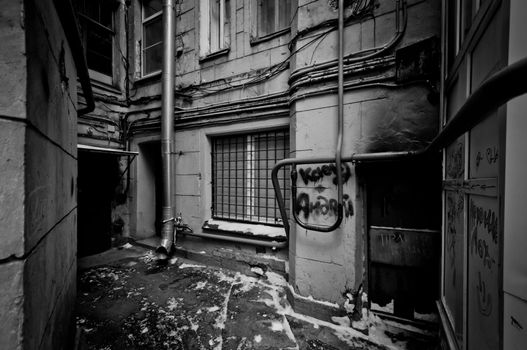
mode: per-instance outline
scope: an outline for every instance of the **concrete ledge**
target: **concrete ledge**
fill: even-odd
[[[264,271],[272,271],[281,275],[287,279],[288,269],[288,261],[284,252],[271,253],[267,254],[257,253],[254,246],[233,244],[229,242],[214,242],[213,244],[202,239],[193,237],[184,237],[177,243],[175,254],[176,256],[191,260],[207,265],[224,268],[246,274],[250,276],[255,274],[251,269],[258,267]],[[157,248],[159,241],[156,237],[133,242],[147,248],[153,249]]]
[[[301,296],[293,292],[291,287],[286,288],[286,293],[287,299],[295,312],[301,314],[309,316],[332,323],[331,317],[341,317],[346,315],[346,311],[339,306],[338,305]]]

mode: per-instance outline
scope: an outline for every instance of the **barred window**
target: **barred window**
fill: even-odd
[[[281,218],[274,192],[271,177],[271,171],[276,162],[289,156],[289,132],[285,130],[275,130],[273,131],[232,136],[221,136],[213,139],[212,161],[213,175],[213,218],[255,223],[261,223],[275,225],[282,225]],[[290,184],[288,180],[288,167],[282,167],[278,176],[283,193],[287,211],[289,207],[290,195]]]

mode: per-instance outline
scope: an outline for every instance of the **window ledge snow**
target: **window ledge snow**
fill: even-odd
[[[254,236],[258,238],[266,238],[284,240],[286,237],[285,229],[282,227],[271,226],[262,224],[255,224],[209,219],[203,223],[202,229],[243,235],[248,236]]]

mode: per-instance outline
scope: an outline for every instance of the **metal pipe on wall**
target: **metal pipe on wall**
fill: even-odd
[[[174,216],[172,179],[173,175],[173,164],[172,160],[174,132],[174,93],[175,69],[175,0],[164,0],[163,7],[163,53],[162,86],[161,139],[163,196],[161,242],[157,249],[158,257],[165,260],[172,251],[174,232]]]

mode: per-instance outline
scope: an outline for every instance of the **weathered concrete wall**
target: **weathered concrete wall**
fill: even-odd
[[[77,75],[70,50],[52,1],[1,1],[2,20],[0,24],[3,45],[8,48],[0,53],[0,74],[2,78],[1,131],[10,133],[2,136],[2,150],[0,154],[1,173],[4,184],[0,198],[3,213],[0,218],[1,236],[6,243],[1,245],[0,273],[4,282],[0,288],[1,319],[4,326],[0,332],[0,347],[7,349],[68,348],[67,341],[72,329],[72,313],[75,297],[76,253],[76,131]]]
[[[308,1],[304,0],[292,1],[291,32],[260,42],[254,42],[255,2],[247,0],[231,0],[228,32],[230,36],[229,51],[216,57],[200,57],[199,0],[184,0],[177,7],[177,44],[182,50],[176,61],[176,105],[181,109],[176,111],[175,178],[175,209],[193,229],[199,232],[204,220],[211,218],[212,188],[210,153],[210,138],[214,136],[290,125],[290,147],[292,156],[334,156],[336,136],[336,75],[334,71],[322,71],[311,81],[299,75],[292,77],[296,70],[337,59],[336,30],[323,34],[330,26],[309,30],[322,23],[336,19],[337,12],[327,0]],[[360,152],[394,151],[420,148],[437,133],[437,107],[429,101],[433,88],[422,82],[410,81],[398,84],[395,50],[439,34],[440,2],[431,0],[407,2],[407,24],[400,39],[373,61],[347,66],[344,111],[344,155]],[[363,200],[353,167],[350,163],[349,177],[344,188],[347,199],[347,214],[340,229],[332,233],[316,233],[295,226],[293,220],[290,244],[290,282],[299,294],[342,303],[342,293],[347,289],[354,290],[364,281]],[[134,98],[145,103],[132,105],[129,120],[133,137],[132,149],[139,150],[142,142],[157,140],[160,123],[160,76],[140,79],[137,70],[140,65],[138,47],[139,34],[134,32],[129,46],[134,50],[131,67],[135,67],[133,87]],[[396,34],[395,0],[373,1],[373,16],[349,22],[345,29],[345,55],[368,49],[384,47]],[[137,162],[132,167],[132,202],[131,233],[142,238],[151,230],[139,225],[140,217],[148,208],[137,199],[145,189],[141,183],[146,163]],[[252,102],[242,105],[242,100],[251,98],[268,99],[265,112],[245,111],[258,104]],[[139,3],[133,2],[133,30],[141,27]],[[267,69],[284,62],[283,70],[275,74]],[[290,58],[289,42],[294,38],[291,50],[302,49]],[[329,201],[333,190],[328,183],[325,195]],[[317,213],[309,212],[308,219],[315,223]],[[273,101],[273,94],[282,94],[279,102]],[[254,84],[243,84],[269,75]],[[371,79],[372,85],[361,87]]]
[[[343,156],[349,156],[355,153],[419,149],[437,133],[438,109],[427,100],[431,89],[425,85],[395,86],[396,67],[392,60],[395,49],[439,34],[440,24],[440,11],[439,2],[429,1],[408,1],[408,26],[397,46],[383,54],[385,61],[377,63],[370,69],[360,66],[345,75],[345,82],[351,87],[345,88],[344,105]],[[292,233],[289,251],[290,263],[290,284],[302,295],[342,303],[342,294],[348,290],[356,290],[361,283],[365,283],[365,253],[363,207],[364,203],[353,165],[349,164],[349,178],[344,187],[344,194],[349,200],[342,225],[335,232],[325,233],[303,229],[292,220]],[[337,134],[337,102],[335,78],[298,86],[291,92],[294,101],[291,105],[291,149],[296,157],[334,157]],[[350,22],[345,29],[345,55],[384,45],[395,35],[395,1],[378,1],[372,11],[373,16]],[[304,182],[299,172],[322,167],[323,163],[299,166],[297,198],[292,199],[299,207],[299,215],[303,222],[328,226],[336,220],[330,204],[331,199],[336,197],[336,187],[330,183],[320,188],[321,180]],[[292,71],[337,59],[337,30],[319,38],[316,45],[309,45],[303,53],[295,56],[291,63]],[[301,31],[337,17],[336,11],[325,1],[300,1],[297,16],[297,31]],[[311,210],[305,201],[310,190],[328,200],[328,210],[316,209],[317,201],[315,196],[310,196]],[[355,83],[358,88],[352,87],[355,81],[362,79],[382,79],[381,84],[360,87],[364,82]],[[297,48],[312,40],[323,29],[306,35],[298,40]]]

